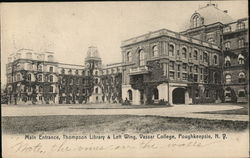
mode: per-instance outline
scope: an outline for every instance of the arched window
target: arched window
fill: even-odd
[[[132,56],[131,52],[127,52],[127,61],[130,62],[132,61]]]
[[[41,82],[42,82],[42,75],[40,73],[38,76],[38,81]]]
[[[225,77],[225,82],[227,83],[231,83],[231,75],[229,74],[228,73]]]
[[[244,56],[241,54],[239,54],[238,59],[238,63],[242,65],[243,63],[244,65]]]
[[[198,60],[198,51],[196,49],[194,52],[194,59],[197,60]]]
[[[182,49],[182,54],[183,58],[187,58],[187,50],[184,46]]]
[[[139,54],[139,65],[141,66],[145,65],[145,61],[144,52],[143,50],[140,50],[138,54]]]
[[[131,101],[133,99],[132,94],[132,90],[128,90],[128,97],[130,98],[127,98]]]
[[[157,100],[159,99],[159,93],[157,88],[155,88],[153,92],[154,96],[154,99]]]
[[[244,72],[240,72],[239,75],[239,83],[241,83],[245,82],[246,78],[245,73]]]
[[[214,60],[214,64],[217,65],[218,63],[218,59],[217,55],[214,55],[214,59],[213,57]]]
[[[169,45],[169,55],[174,56],[174,45],[170,44]]]
[[[203,58],[204,62],[208,62],[208,54],[205,52],[204,51]]]
[[[225,59],[225,66],[227,67],[231,66],[231,61],[229,56],[226,56]]]
[[[153,50],[152,48],[153,52],[152,55],[154,56],[158,56],[158,46],[157,45],[153,46]]]
[[[193,17],[193,26],[194,28],[199,26],[199,15],[198,17],[197,15]]]
[[[27,79],[29,81],[31,81],[31,74],[28,74]]]
[[[241,48],[245,47],[244,46],[244,39],[239,39],[238,43],[238,47]]]

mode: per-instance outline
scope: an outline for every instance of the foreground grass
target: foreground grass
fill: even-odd
[[[9,134],[22,134],[43,132],[54,133],[66,132],[69,133],[120,133],[128,132],[133,133],[145,133],[168,132],[175,132],[180,131],[187,132],[222,131],[230,131],[235,132],[244,130],[248,128],[248,122],[240,121],[228,121],[210,120],[187,118],[174,118],[155,116],[142,116],[120,115],[104,115],[98,116],[94,115],[82,116],[77,116],[64,115],[60,116],[31,116],[9,117],[2,117],[2,132]]]
[[[237,104],[237,106],[243,107],[240,109],[228,110],[216,111],[204,112],[200,112],[198,113],[209,114],[220,114],[235,115],[248,115],[249,108],[249,104]]]

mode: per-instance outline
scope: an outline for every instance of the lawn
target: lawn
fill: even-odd
[[[209,114],[220,114],[235,115],[248,115],[249,108],[249,104],[238,104],[236,105],[242,107],[241,109],[229,110],[216,111],[204,112],[200,112],[198,113]]]
[[[242,131],[248,128],[248,122],[240,121],[212,120],[199,119],[187,118],[174,118],[155,116],[145,116],[123,115],[83,115],[85,116],[79,115],[74,116],[66,115],[60,115],[58,116],[28,116],[2,117],[2,132],[9,134],[21,134],[45,132],[48,133],[110,133],[146,133],[169,132],[196,132],[219,131],[229,131],[233,132]]]

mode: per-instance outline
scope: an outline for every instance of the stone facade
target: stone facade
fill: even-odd
[[[102,65],[102,61],[96,47],[90,46],[83,65],[75,65],[56,62],[53,52],[38,53],[28,49],[23,49],[10,56],[7,66],[7,95],[11,104],[38,104],[61,103],[67,104],[96,103],[121,103],[126,100],[135,105],[168,103],[173,104],[192,104],[230,102],[248,102],[249,72],[248,31],[248,18],[233,20],[226,11],[222,11],[214,4],[209,3],[205,6],[198,9],[190,18],[187,24],[188,28],[180,33],[164,29],[152,32],[126,40],[122,41],[121,46],[122,62],[106,65]]]

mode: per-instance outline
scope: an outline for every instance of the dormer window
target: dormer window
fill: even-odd
[[[238,30],[245,29],[245,24],[242,22],[241,22],[237,24],[237,28]]]
[[[200,20],[199,22],[199,16],[197,15],[196,14],[193,18],[193,28],[200,26],[199,24]]]

